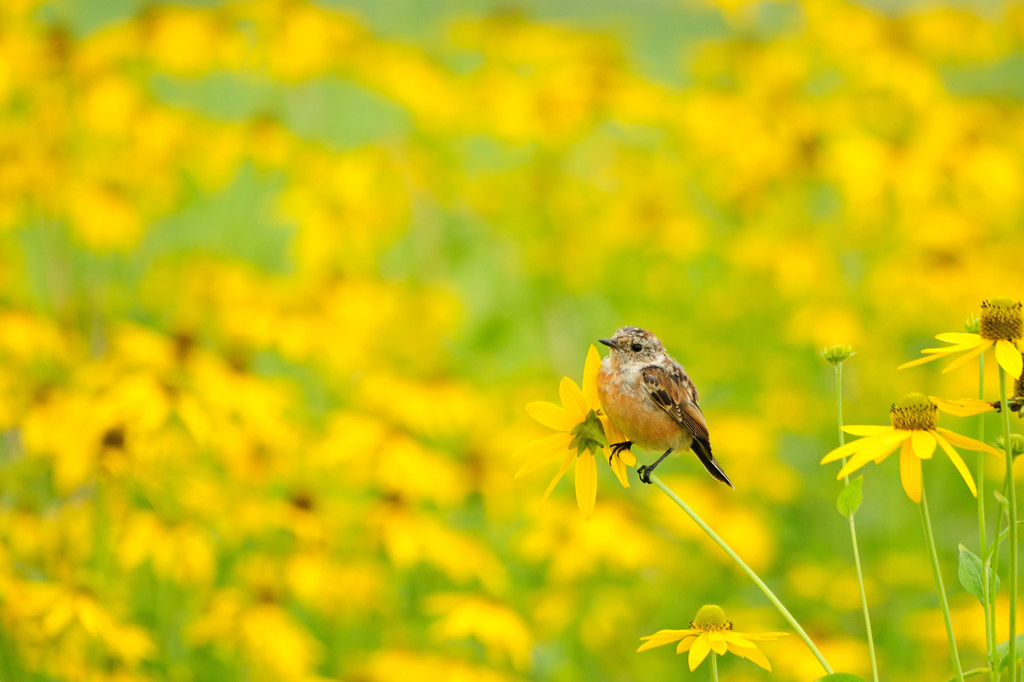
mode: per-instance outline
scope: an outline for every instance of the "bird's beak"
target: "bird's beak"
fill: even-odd
[[[616,347],[616,344],[610,339],[598,339],[599,342],[609,347],[614,348]]]

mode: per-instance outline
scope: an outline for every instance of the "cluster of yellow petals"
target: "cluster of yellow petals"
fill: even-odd
[[[720,624],[702,623],[700,618],[695,618],[689,629],[662,629],[650,636],[640,637],[644,643],[636,650],[640,652],[678,641],[676,653],[688,653],[688,666],[691,671],[695,670],[711,652],[721,655],[731,653],[741,658],[749,660],[765,670],[770,671],[771,667],[766,657],[757,648],[755,642],[774,640],[789,634],[781,632],[749,633],[732,631],[731,623],[725,622]],[[698,614],[714,609],[716,613],[721,613],[721,608],[714,605],[704,605]]]
[[[1015,378],[1020,377],[1024,368],[1021,355],[1024,350],[1024,339],[987,339],[976,333],[962,332],[950,332],[936,335],[936,339],[951,344],[943,347],[922,349],[923,357],[901,364],[897,369],[903,369],[924,364],[936,360],[950,357],[962,353],[960,357],[948,364],[942,371],[947,373],[965,364],[993,347],[997,363],[1011,376]]]
[[[920,504],[922,481],[922,461],[932,459],[937,446],[943,451],[960,474],[973,495],[977,497],[977,490],[971,474],[962,458],[953,446],[1000,456],[998,451],[986,444],[942,427],[926,428],[901,428],[894,418],[892,424],[887,426],[875,425],[847,425],[842,431],[861,438],[834,449],[821,460],[821,465],[849,457],[836,476],[838,480],[856,471],[870,462],[880,463],[896,450],[900,449],[900,477],[905,492],[912,501]],[[926,399],[937,409],[958,416],[969,416],[992,410],[991,404],[978,400],[949,401],[931,397]]]
[[[558,457],[562,458],[560,466],[544,493],[546,499],[575,461],[575,484],[577,504],[583,516],[589,520],[596,502],[597,472],[594,452],[588,449],[577,452],[569,447],[574,439],[573,429],[586,421],[589,413],[594,412],[602,424],[608,446],[628,440],[602,412],[597,393],[596,379],[602,361],[595,346],[591,345],[586,358],[581,389],[570,377],[563,377],[559,385],[560,405],[541,401],[528,403],[527,413],[541,424],[560,433],[530,442],[515,452],[514,456],[529,458],[516,473],[517,478],[541,468]],[[636,467],[636,457],[627,449],[613,453],[609,447],[608,461],[621,485],[628,489],[626,467]]]

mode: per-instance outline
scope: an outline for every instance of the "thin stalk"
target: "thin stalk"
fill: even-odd
[[[998,573],[1000,549],[1004,532],[1008,537],[1009,529],[1002,529],[1003,513],[1001,512],[997,515],[994,538],[991,548],[991,554],[990,565],[995,568],[995,572]],[[996,631],[996,610],[994,604],[989,613],[990,621],[990,626],[992,630],[994,640]],[[1004,498],[1007,498],[1007,483],[1005,480],[1002,492]],[[994,670],[997,682],[1001,677],[1001,670]]]
[[[650,474],[650,481],[655,485],[683,510],[705,533],[743,569],[803,640],[820,663],[828,675],[834,672],[807,634],[788,610],[776,596],[751,568],[680,498],[660,480],[656,474]]]
[[[999,376],[1001,413],[1003,417],[1003,432],[1006,466],[1007,497],[1009,508],[1009,586],[1009,619],[1008,654],[1010,682],[1017,682],[1016,650],[1016,608],[1018,579],[1017,574],[1018,537],[1012,446],[1010,438],[1010,414],[1007,403],[1006,372],[1000,367]]]
[[[964,678],[952,627],[950,613],[939,566],[924,487],[922,483],[920,507],[922,523],[926,541],[932,561],[932,567],[947,634],[956,680],[962,682]]]
[[[984,483],[985,453],[978,451],[976,455],[977,477],[977,501],[979,536],[979,556],[983,557],[982,568],[982,604],[986,635],[986,653],[991,682],[998,682],[999,673],[994,666],[996,642],[993,597],[989,577],[989,565],[985,507],[985,492]],[[979,356],[978,399],[984,401],[984,383],[985,353]],[[984,414],[978,414],[978,441],[984,442]]]
[[[711,676],[712,682],[718,682],[717,655],[713,650],[710,655],[710,660]]]
[[[861,597],[861,602],[871,663],[872,675],[873,682],[879,682],[875,650],[861,563],[855,525],[854,514],[851,513],[848,518],[855,565]],[[835,363],[836,391],[836,401],[839,441],[841,446],[845,444],[845,435],[842,429],[843,424],[842,407],[842,363]],[[849,475],[844,477],[844,487],[849,485]],[[842,461],[842,466],[847,465],[845,456]]]

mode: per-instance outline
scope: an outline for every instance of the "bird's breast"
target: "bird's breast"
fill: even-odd
[[[639,371],[611,370],[606,360],[597,376],[598,395],[605,413],[632,442],[647,450],[664,450],[668,448],[683,449],[689,447],[692,435],[662,408],[654,404],[644,388]]]

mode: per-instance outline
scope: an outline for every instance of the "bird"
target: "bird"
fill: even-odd
[[[603,360],[597,378],[598,397],[606,415],[625,435],[630,441],[611,444],[612,452],[618,452],[635,444],[645,449],[664,452],[652,465],[638,467],[637,473],[642,482],[650,483],[650,474],[671,452],[691,449],[709,473],[716,479],[734,489],[733,485],[713,455],[705,418],[698,405],[698,393],[692,381],[682,366],[667,353],[661,341],[651,332],[635,326],[623,326],[609,339],[598,339],[611,350]]]

